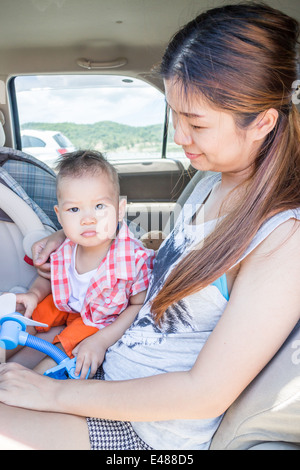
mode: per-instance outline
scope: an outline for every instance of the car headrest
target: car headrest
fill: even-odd
[[[1,110],[0,113],[0,147],[3,147],[5,143],[5,135],[3,125],[4,127],[5,121],[4,115]]]

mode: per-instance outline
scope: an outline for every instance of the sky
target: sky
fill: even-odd
[[[51,76],[25,76],[17,77],[15,82],[20,123],[33,122],[47,122],[51,123],[62,122],[70,122],[87,124],[105,120],[109,120],[134,126],[141,126],[162,123],[164,119],[165,100],[163,94],[153,87],[141,81],[127,77],[123,77],[99,75],[75,75]]]

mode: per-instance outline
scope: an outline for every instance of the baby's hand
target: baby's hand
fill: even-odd
[[[31,292],[29,292],[25,294],[16,294],[17,310],[17,311],[22,310],[22,307],[20,307],[20,305],[26,308],[25,309],[24,316],[31,319],[32,315],[33,311],[34,311],[38,304],[38,300],[37,295]]]
[[[102,346],[98,338],[97,333],[89,337],[82,341],[73,349],[72,353],[76,358],[76,364],[75,375],[79,376],[80,374],[80,379],[85,379],[87,375],[90,367],[90,370],[89,378],[92,378],[95,374],[98,368],[102,364],[106,352],[106,348]]]

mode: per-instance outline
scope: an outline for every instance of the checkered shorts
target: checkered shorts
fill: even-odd
[[[144,441],[143,442],[135,432],[129,422],[115,421],[106,420],[94,418],[87,418],[87,422],[89,431],[91,450],[152,450]]]
[[[135,432],[130,422],[117,421],[94,418],[87,418],[87,424],[88,426],[91,450],[152,450],[152,448],[145,443]],[[100,368],[94,378],[95,379],[103,379],[103,373]]]

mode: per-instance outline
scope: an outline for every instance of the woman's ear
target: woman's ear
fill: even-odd
[[[266,111],[262,113],[260,113],[256,120],[255,124],[252,128],[255,134],[254,136],[256,141],[257,140],[261,140],[265,138],[274,128],[276,125],[278,118],[278,112],[275,108],[271,108]]]

